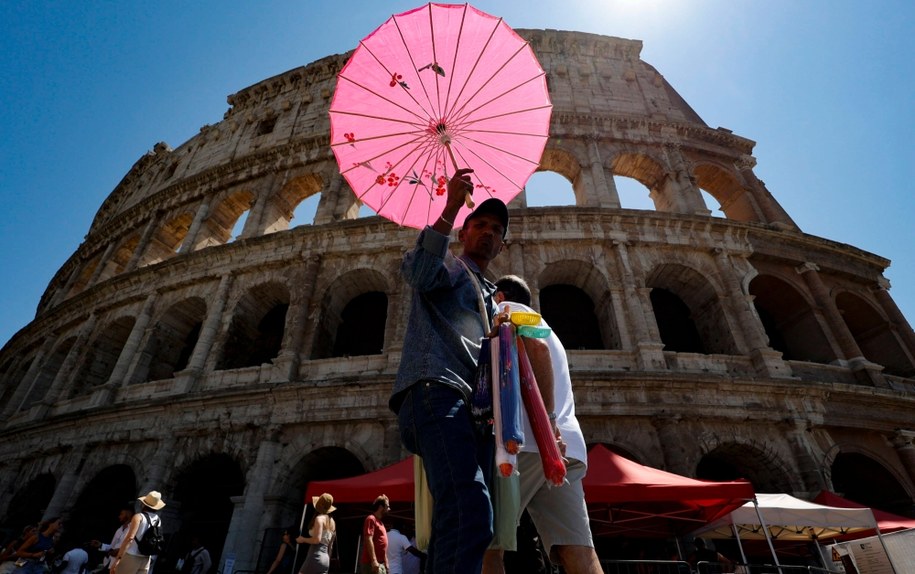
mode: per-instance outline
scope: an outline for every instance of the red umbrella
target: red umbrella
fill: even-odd
[[[437,219],[444,205],[446,184],[458,165],[472,168],[477,201],[494,196],[507,203],[524,188],[531,174],[537,169],[548,135],[551,106],[544,72],[528,43],[501,20],[467,5],[430,4],[392,17],[362,41],[340,73],[330,110],[331,144],[342,173],[359,199],[382,216],[402,225],[420,228]],[[470,210],[461,209],[454,223],[459,226]]]

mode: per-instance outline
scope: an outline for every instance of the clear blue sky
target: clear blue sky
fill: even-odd
[[[30,321],[49,279],[81,243],[99,206],[137,159],[161,140],[176,147],[196,134],[201,126],[219,122],[227,108],[226,96],[259,81],[330,54],[347,52],[389,16],[420,5],[414,2],[348,1],[78,1],[6,0],[0,3],[0,246],[0,346]],[[722,126],[756,142],[757,174],[805,232],[859,247],[890,259],[891,293],[911,323],[915,321],[915,207],[913,173],[915,166],[915,3],[909,0],[861,2],[846,0],[650,0],[480,1],[474,6],[504,18],[512,27],[575,30],[643,40],[642,59],[655,67],[712,128]]]

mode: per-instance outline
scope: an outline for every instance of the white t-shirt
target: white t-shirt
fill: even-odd
[[[565,456],[576,459],[587,465],[587,449],[583,435],[575,414],[574,398],[566,353],[557,335],[551,331],[550,335],[544,339],[549,349],[552,365],[554,384],[554,406],[557,417],[557,425],[567,446]],[[522,452],[539,453],[526,411],[522,407],[521,412],[522,427],[524,434],[524,442],[521,448]],[[499,304],[497,313],[503,311],[507,305],[510,311],[537,312],[531,308],[516,302],[505,301]],[[550,327],[541,317],[540,327]]]
[[[403,555],[403,574],[421,574],[420,571],[421,561],[420,557],[408,552]],[[416,547],[416,539],[414,537],[410,539],[410,544],[414,547]]]
[[[387,531],[388,544],[386,553],[389,569],[387,574],[403,574],[403,558],[411,544],[408,538],[397,530],[393,528]]]
[[[139,518],[139,524],[133,540],[128,545],[125,552],[132,555],[139,556],[143,556],[140,552],[137,545],[137,540],[141,540],[151,524],[161,524],[161,520],[157,514],[147,511],[143,511],[134,515]]]
[[[89,558],[88,553],[84,550],[80,548],[73,548],[63,555],[62,561],[67,563],[66,564],[65,568],[61,570],[60,574],[78,574],[84,565],[88,562]]]

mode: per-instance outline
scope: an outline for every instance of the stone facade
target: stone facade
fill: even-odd
[[[90,530],[108,524],[87,509],[112,507],[113,501],[157,488],[167,501],[165,529],[176,536],[206,523],[216,555],[234,554],[236,570],[253,569],[266,529],[296,523],[306,481],[354,475],[406,457],[387,400],[402,348],[409,293],[398,277],[399,261],[417,233],[375,217],[358,217],[359,205],[337,170],[329,145],[327,108],[346,55],[334,55],[260,82],[229,97],[225,118],[174,149],[162,142],[138,160],[101,206],[84,241],[51,280],[34,319],[0,351],[0,514],[9,528],[22,519],[66,513]],[[915,334],[888,294],[887,259],[802,232],[754,174],[753,142],[724,128],[709,128],[655,69],[640,59],[641,42],[573,32],[524,30],[547,72],[554,108],[550,139],[540,166],[571,181],[575,206],[529,208],[523,195],[511,203],[512,223],[506,252],[489,267],[493,278],[509,272],[528,278],[540,307],[568,346],[579,417],[588,443],[604,443],[645,464],[689,476],[751,479],[758,491],[782,491],[809,498],[826,487],[901,510],[911,510],[915,487]],[[653,211],[622,209],[614,181],[620,175],[643,183],[657,208]],[[294,211],[308,199],[319,198],[313,222],[295,226]],[[717,199],[726,218],[711,217],[699,189]],[[243,218],[241,234],[233,239],[232,228]]]

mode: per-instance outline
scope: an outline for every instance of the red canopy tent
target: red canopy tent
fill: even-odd
[[[915,528],[915,519],[900,516],[876,509],[872,509],[874,517],[877,521],[880,532],[883,534],[900,530]],[[832,492],[824,490],[820,492],[814,500],[815,503],[829,506],[845,508],[868,508],[866,506],[842,497]],[[852,538],[856,538],[874,535],[874,530],[857,535],[853,535]]]
[[[589,452],[588,473],[583,482],[594,536],[632,535],[637,532],[639,537],[665,537],[692,530],[734,510],[753,498],[755,494],[751,484],[747,481],[712,482],[693,479],[642,465],[615,453],[601,445],[596,445]]]
[[[693,479],[645,466],[614,453],[601,444],[589,450],[588,473],[583,483],[594,535],[637,534],[642,537],[665,537],[678,533],[690,531],[735,509],[754,497],[753,487],[748,481],[711,482]],[[394,502],[412,502],[414,498],[413,457],[408,458],[368,474],[342,479],[310,482],[306,491],[306,502],[323,492],[331,492],[336,503],[368,503],[383,492]]]
[[[333,495],[335,503],[370,503],[380,494],[386,494],[391,502],[414,502],[414,481],[413,458],[409,457],[401,461],[366,474],[342,479],[310,482],[306,490],[306,503],[310,503],[313,496],[317,496],[324,492],[328,492]]]

